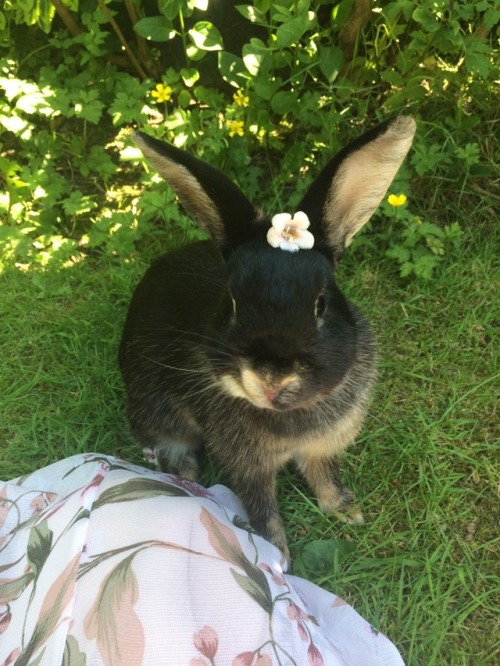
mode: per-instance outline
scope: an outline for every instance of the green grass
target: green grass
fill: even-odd
[[[297,472],[289,468],[280,477],[279,494],[297,572],[343,597],[397,644],[408,664],[417,666],[495,664],[499,660],[497,616],[500,583],[495,573],[497,538],[498,417],[495,413],[498,395],[498,271],[498,248],[492,229],[466,232],[460,252],[445,261],[432,281],[401,281],[392,265],[371,250],[355,249],[340,268],[339,281],[368,314],[378,334],[381,352],[379,381],[365,429],[357,444],[345,456],[345,480],[357,493],[367,521],[362,527],[346,526],[319,512]],[[45,271],[6,267],[0,275],[1,354],[0,381],[0,478],[13,478],[78,452],[98,451],[141,463],[141,452],[127,433],[122,385],[117,367],[117,351],[120,333],[131,291],[150,258],[139,254],[127,261],[106,257],[86,259],[69,267],[48,267]],[[352,552],[313,571],[305,555],[312,541],[334,539],[351,543]],[[207,484],[222,477],[211,462],[202,478]]]

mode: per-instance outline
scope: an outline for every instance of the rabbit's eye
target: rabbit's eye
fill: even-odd
[[[326,303],[325,298],[323,294],[321,294],[318,298],[315,305],[315,315],[316,319],[320,319],[323,317],[326,307]]]

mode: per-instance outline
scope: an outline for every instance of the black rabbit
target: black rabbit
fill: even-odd
[[[416,123],[410,117],[398,117],[376,127],[347,146],[324,167],[303,198],[294,217],[282,213],[271,219],[247,200],[237,186],[215,168],[185,152],[139,132],[133,138],[146,157],[171,186],[190,215],[212,238],[161,256],[146,273],[132,297],[120,347],[120,363],[128,395],[128,414],[132,432],[145,449],[153,450],[161,470],[196,479],[198,471],[197,452],[204,444],[228,473],[234,489],[244,503],[254,528],[289,556],[275,494],[276,473],[290,459],[295,460],[323,510],[344,512],[346,521],[362,522],[361,512],[353,506],[353,494],[340,483],[338,454],[355,439],[362,425],[375,375],[375,345],[370,327],[361,312],[342,295],[334,280],[334,269],[342,253],[379,204],[411,146]]]

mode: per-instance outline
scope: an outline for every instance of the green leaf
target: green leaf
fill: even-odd
[[[86,666],[86,657],[85,653],[81,651],[79,647],[78,642],[74,636],[68,635],[66,639],[65,647],[61,666]]]
[[[320,67],[321,71],[329,83],[331,83],[337,78],[338,74],[344,63],[344,55],[341,49],[333,46],[329,47],[320,46],[319,49]]]
[[[102,112],[104,108],[104,104],[98,99],[99,93],[97,90],[92,89],[87,91],[84,90],[79,92],[74,108],[75,110],[75,115],[84,119],[94,124],[98,123],[102,115]]]
[[[341,0],[332,10],[331,15],[337,29],[342,28],[347,22],[351,15],[352,8],[353,4],[353,0]]]
[[[35,576],[34,576],[33,572],[28,572],[17,578],[13,579],[0,579],[0,604],[7,604],[18,598],[24,590],[33,580]]]
[[[411,256],[410,251],[406,248],[400,245],[395,245],[386,250],[385,255],[390,258],[395,259],[399,262],[402,263],[409,261]]]
[[[356,546],[351,542],[338,539],[330,539],[328,540],[314,540],[305,546],[301,554],[302,562],[307,571],[316,574],[322,574],[330,572],[334,569],[334,565],[338,565],[350,554],[355,550]]]
[[[45,652],[46,648],[45,645],[42,649],[42,650],[38,656],[34,659],[30,659],[28,666],[37,666],[42,662]],[[17,660],[16,663],[19,663],[20,660],[22,664],[22,660],[21,658],[18,662]]]
[[[218,54],[218,65],[221,75],[226,82],[238,88],[245,84],[248,79],[250,78],[244,64],[243,59],[233,54],[226,51],[220,51]]]
[[[413,13],[412,17],[416,22],[420,24],[427,33],[432,33],[438,31],[441,26],[441,24],[436,14],[433,10],[431,4],[417,7]]]
[[[184,0],[158,0],[158,7],[163,16],[170,20],[173,20],[177,18],[182,11],[184,17],[191,16],[191,8],[189,3]]]
[[[142,664],[145,646],[145,638],[144,627],[136,611],[135,607],[139,598],[139,583],[131,565],[136,553],[132,554],[118,564],[103,581],[93,606],[86,615],[84,622],[84,629],[86,637],[96,642],[105,664]],[[134,646],[134,658],[130,660],[126,658],[127,641]]]
[[[266,25],[266,18],[265,13],[259,10],[256,6],[252,5],[236,5],[235,8],[243,17],[252,23],[254,23],[262,25]]]
[[[177,101],[180,108],[186,108],[190,105],[192,100],[192,96],[188,90],[182,90],[179,94],[177,98]]]
[[[242,51],[243,61],[246,68],[251,75],[255,76],[260,73],[267,74],[273,65],[273,61],[268,49],[259,39],[252,39],[250,43],[244,45]]]
[[[271,98],[271,107],[276,114],[284,115],[290,112],[298,111],[299,106],[296,94],[286,91],[279,91]]]
[[[271,614],[273,607],[271,594],[268,586],[266,588],[257,581],[247,576],[241,574],[231,568],[230,570],[235,580],[241,588],[261,606],[266,613]]]
[[[191,87],[199,80],[200,76],[199,71],[194,68],[183,68],[180,72],[183,80],[186,86]]]
[[[276,33],[276,43],[279,48],[285,48],[299,41],[302,36],[307,29],[309,24],[307,14],[288,20],[279,27]]]
[[[155,16],[141,19],[133,26],[134,31],[141,36],[147,39],[158,42],[164,42],[168,41],[174,37],[176,33],[172,26],[172,22],[163,16]]]
[[[52,545],[53,532],[49,529],[46,521],[45,520],[31,529],[27,549],[27,557],[32,569],[37,577],[42,568],[50,552]]]
[[[263,79],[255,82],[254,87],[255,92],[257,96],[263,99],[268,100],[277,92],[283,83],[282,79],[279,77],[274,80],[267,80]]]
[[[188,492],[173,484],[153,478],[135,478],[113,487],[109,488],[100,494],[93,504],[94,509],[109,503],[114,503],[132,501],[154,497],[159,495],[170,496],[189,496]]]
[[[483,79],[487,79],[492,69],[492,65],[488,57],[481,53],[474,52],[470,53],[466,52],[465,55],[465,63],[466,67],[469,72],[477,72]]]
[[[405,79],[400,73],[393,69],[389,69],[382,71],[380,75],[382,79],[393,86],[403,86],[405,83]]]
[[[432,276],[433,270],[436,266],[441,260],[441,258],[432,254],[426,254],[414,259],[414,265],[413,269],[416,276],[421,277],[425,279],[430,279]]]
[[[217,51],[223,49],[223,42],[221,34],[215,26],[210,21],[198,21],[188,32],[197,48],[206,51]]]

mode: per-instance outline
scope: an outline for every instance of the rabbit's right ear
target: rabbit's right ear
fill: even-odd
[[[383,198],[406,155],[411,145],[416,127],[415,121],[411,117],[400,116],[385,122],[364,134],[341,151],[327,164],[312,185],[296,209],[305,212],[308,216],[311,224],[310,229],[316,240],[315,246],[337,261],[344,249],[351,243],[355,234],[369,219]]]
[[[255,225],[261,221],[261,214],[230,179],[217,169],[191,154],[172,145],[151,137],[143,132],[136,132],[131,136],[148,161],[170,185],[177,195],[186,211],[201,228],[207,232],[223,252],[239,244],[255,233]]]

